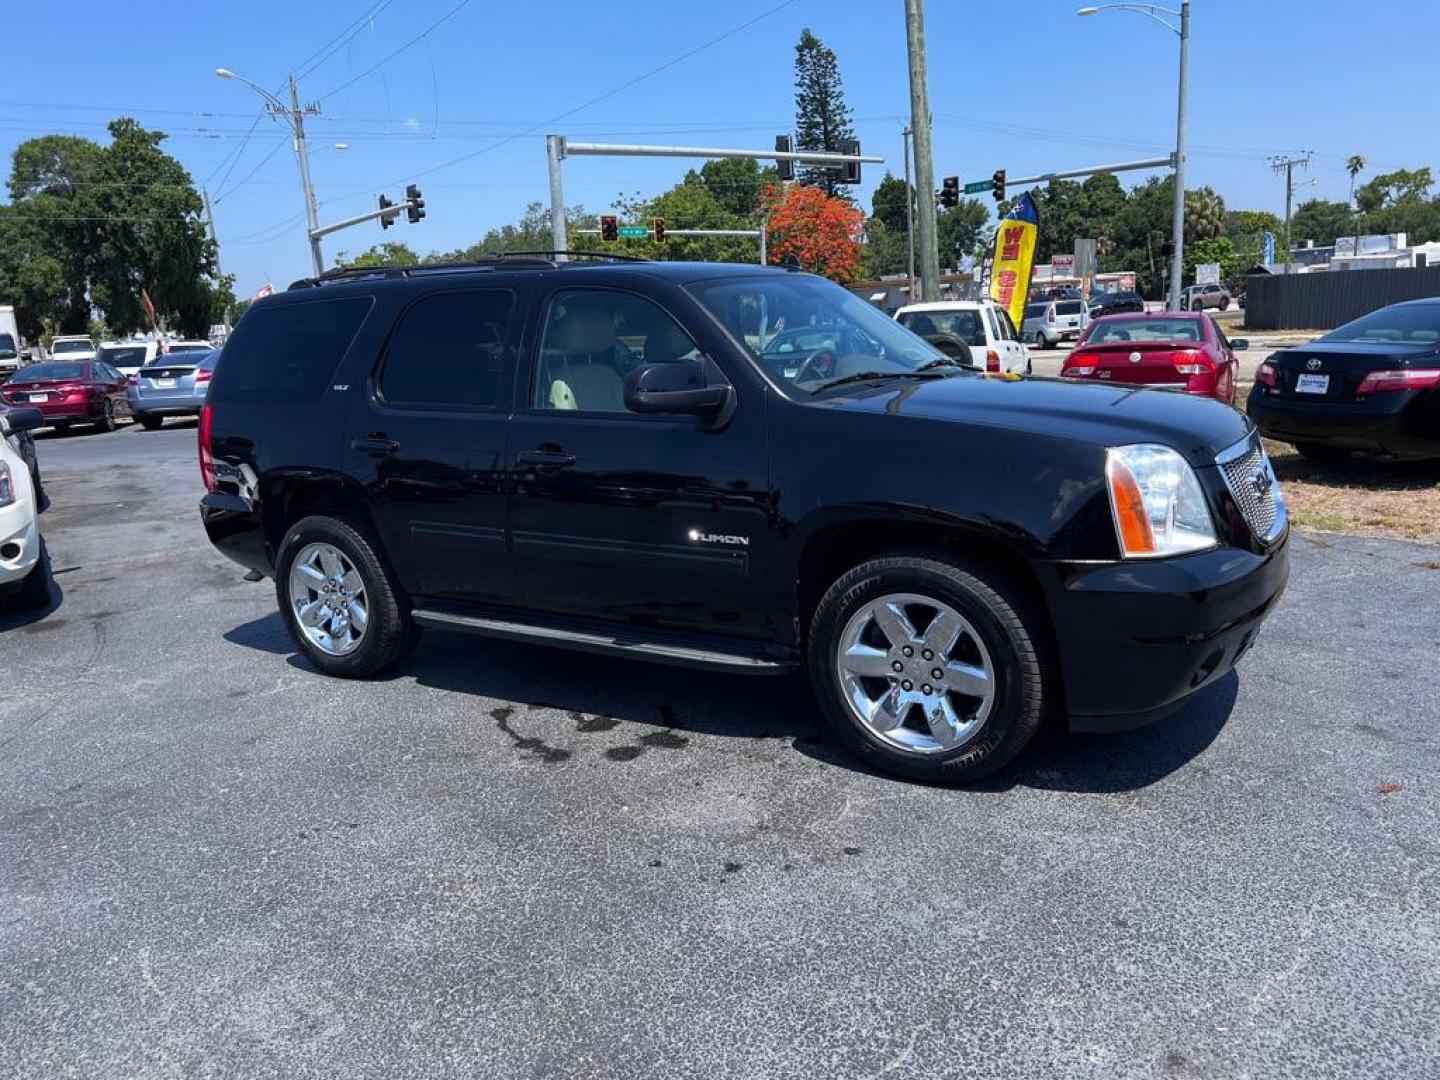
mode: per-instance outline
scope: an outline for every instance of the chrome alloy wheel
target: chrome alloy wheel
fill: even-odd
[[[334,546],[323,542],[306,545],[293,562],[289,580],[289,597],[293,615],[306,638],[321,651],[332,656],[344,656],[354,651],[362,643],[368,622],[368,605],[364,583],[353,563]]]
[[[995,667],[975,628],[947,604],[916,594],[890,594],[865,604],[846,624],[835,653],[837,675],[847,707],[864,726],[894,748],[918,754],[931,754],[952,750],[969,740],[982,728],[993,706],[996,688]]]

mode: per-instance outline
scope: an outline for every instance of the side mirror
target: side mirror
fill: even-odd
[[[706,417],[717,417],[725,410],[733,395],[733,390],[728,384],[706,385],[700,368],[685,362],[674,362],[641,366],[630,372],[625,381],[624,404],[629,411],[637,413],[684,414]]]
[[[44,426],[46,421],[44,415],[40,409],[28,407],[18,408],[12,407],[0,414],[5,429],[12,433],[28,431]]]
[[[1250,344],[1247,338],[1231,338],[1230,343],[1232,351],[1243,351],[1248,349]]]

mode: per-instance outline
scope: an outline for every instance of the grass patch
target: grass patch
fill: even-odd
[[[1314,463],[1302,457],[1290,445],[1266,440],[1266,447],[1284,492],[1294,525],[1323,531],[1397,537],[1440,544],[1440,463],[1421,465],[1386,465],[1359,456],[1340,463]]]

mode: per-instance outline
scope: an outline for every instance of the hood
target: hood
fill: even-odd
[[[857,387],[855,393],[823,400],[824,406],[851,411],[983,425],[1102,446],[1152,442],[1174,447],[1196,466],[1213,465],[1216,454],[1246,437],[1252,426],[1242,413],[1216,401],[1178,392],[1117,387],[1103,384],[1037,377],[1009,379],[961,375],[928,381],[899,380],[876,387]]]

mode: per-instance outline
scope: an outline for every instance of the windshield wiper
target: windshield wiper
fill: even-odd
[[[948,377],[939,371],[928,371],[923,368],[907,371],[878,372],[874,371],[856,373],[831,380],[821,384],[811,391],[812,395],[831,388],[854,383],[900,378],[934,379]]]
[[[930,371],[942,367],[951,367],[961,370],[974,370],[973,367],[965,365],[950,357],[940,357],[927,362],[918,367],[915,371],[920,372]]]

